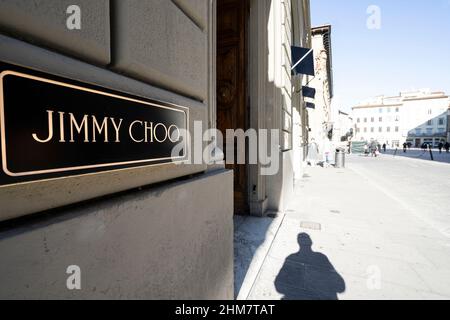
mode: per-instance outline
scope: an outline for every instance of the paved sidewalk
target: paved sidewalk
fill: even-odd
[[[271,218],[261,218],[246,216],[234,216],[234,295],[237,300],[246,300],[258,275],[260,269],[283,220],[283,216],[279,216],[275,219]]]
[[[348,169],[338,169],[308,168],[304,178],[297,183],[296,196],[281,224],[249,293],[248,299],[450,299],[450,239],[415,215],[406,207],[363,175],[351,169],[351,163]]]

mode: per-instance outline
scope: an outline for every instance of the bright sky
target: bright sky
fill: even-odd
[[[333,104],[343,110],[350,111],[352,106],[362,100],[379,95],[395,95],[404,90],[424,88],[450,93],[450,0],[311,0],[312,25],[332,24],[332,40],[335,99]],[[381,15],[381,29],[371,29],[367,28],[367,21],[371,15],[366,12],[370,5],[379,6]]]

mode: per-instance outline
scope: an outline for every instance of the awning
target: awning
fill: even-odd
[[[313,49],[291,46],[291,49],[293,65],[291,69],[293,74],[301,74],[315,76],[314,64],[314,60]]]
[[[305,104],[306,108],[315,109],[315,104],[314,103],[306,102]]]
[[[302,93],[303,97],[306,97],[314,99],[316,94],[316,89],[307,86],[303,86],[302,89]]]

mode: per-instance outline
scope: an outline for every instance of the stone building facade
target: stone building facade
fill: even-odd
[[[332,26],[326,25],[312,28],[312,46],[314,50],[315,70],[315,77],[310,81],[310,86],[316,89],[316,94],[314,102],[316,108],[312,109],[308,109],[309,123],[310,130],[309,141],[315,140],[319,147],[319,152],[322,153],[326,144],[329,144],[332,138],[333,125],[332,124],[333,116],[331,108],[331,103],[333,96],[333,81],[331,35]]]
[[[201,123],[203,129],[278,129],[280,142],[273,156],[279,159],[279,170],[273,175],[261,175],[263,165],[240,165],[171,163],[148,164],[96,172],[75,172],[56,177],[40,178],[0,186],[0,284],[0,298],[32,298],[101,299],[105,298],[188,299],[233,299],[233,213],[262,216],[282,211],[292,196],[295,176],[300,175],[307,132],[307,118],[301,93],[295,90],[305,79],[291,76],[290,45],[311,46],[309,0],[105,0],[17,1],[9,0],[0,2],[0,62],[3,68],[19,68],[23,72],[61,81],[130,97],[137,101],[147,99],[187,109],[187,131],[193,135],[196,123]],[[81,290],[68,290],[67,282],[75,265],[81,272]],[[193,138],[186,147],[191,154],[199,145]],[[267,141],[267,149],[271,151],[272,141]],[[205,148],[208,142],[200,142],[200,148]]]
[[[302,165],[304,158],[304,148],[307,137],[307,121],[304,101],[300,89],[305,76],[292,76],[291,69],[292,63],[290,46],[311,47],[309,1],[292,1],[256,0],[250,2],[249,27],[249,89],[250,127],[257,129],[276,129],[280,131],[280,143],[278,155],[280,166],[277,174],[265,176],[260,174],[261,167],[249,166],[249,178],[248,185],[250,210],[251,214],[259,216],[272,212],[282,212],[292,197],[295,177],[299,177],[302,171]],[[271,141],[267,149],[270,150]]]

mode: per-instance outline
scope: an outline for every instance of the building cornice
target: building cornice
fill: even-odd
[[[447,99],[450,97],[447,95],[444,95],[440,96],[434,96],[422,97],[408,98],[404,98],[402,99],[402,103],[386,104],[372,104],[366,105],[356,106],[351,109],[357,109],[371,108],[392,107],[398,107],[403,106],[403,102],[419,101],[428,100]]]
[[[425,100],[442,99],[446,99],[450,97],[448,96],[445,95],[441,96],[436,96],[422,97],[408,98],[404,98],[403,101],[416,101]]]
[[[404,104],[398,103],[400,104],[382,104],[372,105],[356,106],[352,108],[353,110],[356,109],[375,108],[386,107],[399,107],[403,105]]]

